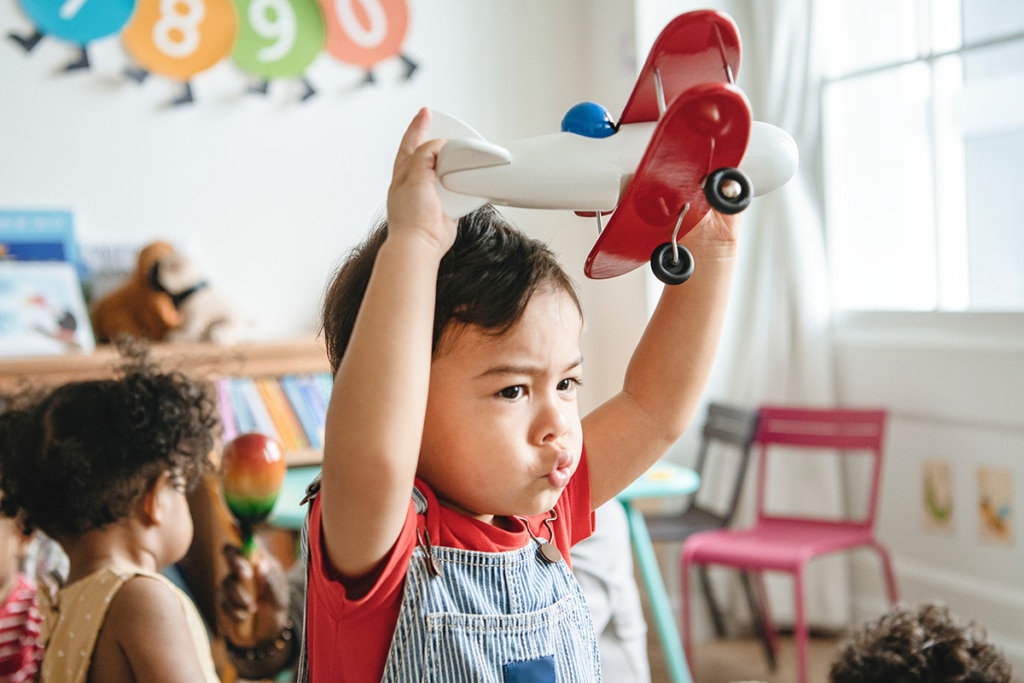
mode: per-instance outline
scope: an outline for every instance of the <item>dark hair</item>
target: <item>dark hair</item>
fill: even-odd
[[[214,403],[203,387],[178,372],[161,372],[149,362],[144,350],[122,350],[128,357],[112,379],[77,381],[44,392],[34,391],[10,397],[0,418],[0,507],[4,514],[18,518],[29,528],[38,527],[54,538],[82,533],[125,518],[159,476],[168,471],[190,491],[210,467],[209,458],[218,421]]]
[[[985,630],[974,622],[961,626],[945,605],[927,602],[916,609],[899,607],[866,624],[841,646],[830,670],[830,683],[872,683],[883,681],[890,683],[1010,683],[1012,678],[1011,666],[1000,651],[987,641]]]
[[[582,308],[574,283],[560,266],[554,253],[543,243],[525,235],[489,204],[469,214],[459,221],[454,245],[441,259],[437,281],[432,350],[436,355],[442,332],[453,322],[476,326],[496,334],[504,333],[518,321],[534,293],[546,285],[562,290],[570,296],[582,316]],[[387,235],[387,224],[384,220],[360,245],[353,249],[337,271],[326,292],[323,308],[321,330],[332,369],[336,371],[347,347],[377,254]]]

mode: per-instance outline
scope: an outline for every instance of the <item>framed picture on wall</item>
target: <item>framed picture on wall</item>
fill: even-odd
[[[950,462],[941,460],[930,459],[922,461],[922,520],[925,530],[940,533],[951,534],[954,529],[954,498],[953,479]]]
[[[8,357],[19,356],[58,355],[72,353],[91,353],[96,346],[78,275],[74,266],[67,261],[0,261],[0,356]]]
[[[1011,545],[1013,541],[1013,502],[1012,473],[1007,469],[985,466],[980,466],[977,470],[978,498],[978,533],[981,540],[1004,545]]]

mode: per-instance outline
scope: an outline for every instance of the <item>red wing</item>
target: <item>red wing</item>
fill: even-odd
[[[728,15],[714,10],[700,10],[682,14],[674,19],[662,30],[651,49],[632,93],[620,117],[619,124],[656,121],[659,117],[658,101],[654,73],[656,69],[660,72],[666,105],[670,104],[677,96],[697,84],[707,82],[733,82],[738,76],[741,54],[740,37],[736,25]]]
[[[686,204],[691,204],[680,227],[678,238],[686,234],[710,210],[703,189],[704,180],[710,172],[721,168],[738,166],[746,150],[751,126],[751,114],[749,104],[740,89],[724,83],[704,83],[691,88],[673,101],[657,126],[632,181],[628,185],[610,219],[588,256],[584,274],[593,279],[608,278],[623,274],[648,261],[656,247],[670,241],[678,218]]]

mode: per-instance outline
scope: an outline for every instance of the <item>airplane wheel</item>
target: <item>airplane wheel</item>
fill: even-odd
[[[727,167],[716,170],[709,175],[705,184],[705,195],[711,207],[720,213],[727,214],[735,214],[741,212],[749,205],[751,198],[751,181],[745,173],[736,168]]]
[[[662,282],[669,285],[678,285],[687,281],[692,275],[694,271],[694,262],[691,252],[680,244],[678,248],[678,262],[674,262],[673,245],[669,243],[664,243],[655,249],[651,257],[651,265],[654,275]]]

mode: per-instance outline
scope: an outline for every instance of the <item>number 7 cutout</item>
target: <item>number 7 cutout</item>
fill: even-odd
[[[129,20],[135,8],[135,0],[65,0],[61,3],[50,0],[20,0],[21,9],[36,27],[30,35],[23,35],[13,32],[8,33],[8,37],[27,52],[31,52],[45,35],[49,35],[61,40],[79,46],[80,56],[63,68],[67,72],[88,69],[90,65],[87,46],[91,42],[117,33]]]

